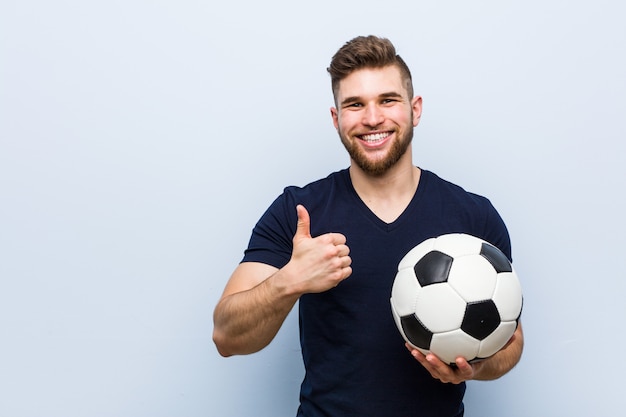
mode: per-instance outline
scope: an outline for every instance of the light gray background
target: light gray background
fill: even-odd
[[[294,416],[301,373],[296,315],[292,313],[274,342],[262,352],[248,357],[220,358],[211,342],[212,311],[228,277],[240,258],[255,221],[286,184],[303,185],[349,164],[330,120],[331,93],[325,68],[335,50],[354,35],[375,34],[391,38],[414,72],[416,92],[424,97],[424,115],[415,133],[415,163],[492,199],[511,229],[515,264],[524,286],[526,349],[519,367],[497,382],[468,384],[467,416],[604,416],[621,414],[624,334],[625,164],[625,8],[620,1],[362,1],[266,2],[3,0],[0,11],[0,416],[203,416]]]

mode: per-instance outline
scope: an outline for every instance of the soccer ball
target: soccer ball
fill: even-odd
[[[459,233],[442,235],[422,242],[407,253],[400,262],[393,284],[390,301],[395,322],[403,338],[411,345],[425,354],[432,352],[445,363],[454,364],[456,358],[460,356],[471,362],[487,358],[505,346],[517,328],[523,304],[521,286],[510,262],[498,248],[477,237]]]

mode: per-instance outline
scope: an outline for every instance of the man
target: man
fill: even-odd
[[[253,353],[267,346],[276,334],[292,307],[299,301],[301,347],[306,372],[301,388],[298,416],[382,416],[463,416],[464,381],[472,379],[495,379],[509,371],[520,359],[523,343],[521,324],[508,345],[491,358],[471,364],[459,357],[455,366],[449,366],[430,353],[426,356],[404,344],[391,315],[389,301],[391,288],[400,259],[413,247],[427,238],[453,232],[472,234],[496,245],[511,259],[509,236],[503,221],[487,199],[464,190],[413,164],[411,144],[414,128],[420,122],[422,97],[414,96],[410,71],[389,40],[371,36],[354,38],[338,50],[329,67],[335,104],[331,111],[332,120],[350,157],[350,167],[302,188],[288,187],[274,202],[256,225],[243,259],[232,275],[214,312],[214,338],[218,351],[224,356]]]

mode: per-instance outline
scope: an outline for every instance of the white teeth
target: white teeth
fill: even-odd
[[[386,138],[389,134],[387,133],[377,133],[375,134],[363,135],[362,134],[361,139],[368,142],[375,142],[380,141]]]

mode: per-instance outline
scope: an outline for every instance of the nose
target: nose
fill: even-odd
[[[363,121],[362,123],[366,126],[373,128],[379,126],[384,120],[384,115],[382,109],[378,108],[378,106],[374,105],[370,105],[365,107],[363,115]]]

